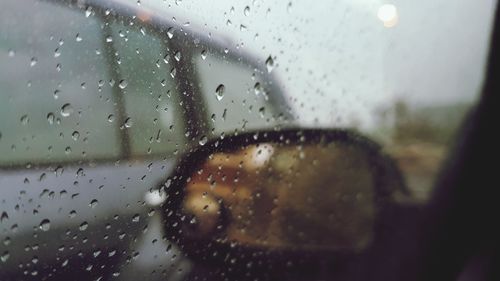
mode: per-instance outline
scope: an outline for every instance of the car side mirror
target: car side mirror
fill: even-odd
[[[214,140],[187,153],[177,166],[175,175],[167,180],[164,187],[168,198],[163,206],[164,226],[168,238],[177,243],[189,255],[196,259],[224,262],[228,256],[254,255],[258,253],[286,256],[357,254],[367,249],[374,240],[378,219],[383,209],[394,203],[398,194],[407,194],[407,190],[401,175],[393,162],[376,143],[353,131],[316,129],[286,129],[288,130],[245,133]]]

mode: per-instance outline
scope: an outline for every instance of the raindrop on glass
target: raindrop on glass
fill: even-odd
[[[93,208],[97,206],[98,205],[98,201],[97,199],[93,199],[89,204],[90,207]]]
[[[226,87],[222,84],[220,84],[216,89],[215,94],[218,101],[222,100],[224,96],[225,88]]]
[[[177,60],[175,61],[180,61],[181,59],[181,52],[179,51],[175,53],[174,58]]]
[[[50,220],[46,219],[45,219],[43,220],[42,220],[39,226],[39,228],[43,231],[48,231],[50,228]]]
[[[125,89],[127,87],[128,83],[126,80],[121,80],[119,83],[120,90],[121,89]]]
[[[25,125],[29,123],[29,119],[28,115],[23,115],[22,117],[21,115],[20,122],[24,125]]]
[[[0,223],[1,223],[7,220],[8,218],[9,220],[9,217],[7,213],[8,212],[3,211],[0,217]]]
[[[63,117],[67,117],[71,115],[73,112],[73,106],[72,108],[71,104],[67,103],[65,104],[61,107],[61,111],[60,112]]]
[[[10,257],[10,253],[7,251],[6,251],[0,256],[0,260],[3,262],[6,262],[9,258]]]
[[[267,69],[267,70],[269,73],[273,70],[274,66],[274,61],[272,57],[270,55],[265,62]]]
[[[168,38],[172,39],[174,35],[174,29],[175,28],[172,27],[168,28],[167,33]]]
[[[204,145],[207,143],[208,139],[206,136],[202,136],[199,141],[199,144],[203,146]]]
[[[74,131],[72,134],[72,137],[74,141],[77,141],[78,140],[80,135],[78,131]]]
[[[133,222],[139,222],[140,218],[140,215],[139,214],[135,214],[132,219]]]
[[[37,63],[37,58],[33,57],[32,57],[30,62],[30,66],[32,67],[36,65]]]
[[[88,223],[86,222],[84,222],[80,224],[79,229],[81,231],[85,231],[88,227]]]
[[[130,117],[126,118],[126,119],[124,123],[124,125],[127,129],[128,128],[132,127],[133,123],[132,119],[133,118]]]

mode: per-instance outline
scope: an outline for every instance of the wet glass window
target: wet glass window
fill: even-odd
[[[398,233],[398,222],[414,225],[431,197],[437,177],[459,136],[464,119],[477,107],[484,78],[493,17],[497,1],[367,0],[336,1],[124,0],[3,0],[0,8],[0,280],[187,280],[191,281],[350,280],[365,267],[374,251],[386,251],[378,244],[385,233]]]
[[[2,166],[30,163],[75,161],[89,159],[117,157],[120,153],[120,138],[116,122],[111,122],[115,113],[114,98],[111,84],[115,83],[106,62],[102,37],[102,23],[93,18],[87,18],[83,12],[46,2],[23,1],[5,3],[5,8],[10,13],[2,13],[2,22],[0,36],[0,46],[2,54],[0,70],[0,80],[2,91],[0,104],[2,123],[0,127],[2,145],[0,146],[1,162]],[[26,18],[21,23],[17,20],[21,18]],[[53,12],[59,16],[52,17]],[[26,17],[27,12],[32,16]]]
[[[120,114],[122,129],[127,133],[121,136],[129,141],[129,148],[132,155],[142,155],[172,152],[184,143],[184,121],[180,111],[179,94],[174,74],[172,72],[174,55],[169,51],[167,40],[154,31],[140,26],[133,21],[129,22],[125,21],[112,23],[110,32],[105,39],[113,45],[109,49],[110,60],[115,60],[117,67],[115,76],[119,77],[118,85],[120,100],[123,103]]]
[[[275,104],[270,106],[269,93],[270,81],[266,78],[262,68],[257,68],[257,66],[232,55],[212,54],[206,51],[195,58],[195,67],[197,78],[199,79],[200,89],[207,103],[209,113],[212,120],[215,133],[230,132],[236,130],[252,130],[272,127],[278,123],[275,119],[277,114]],[[242,109],[237,111],[231,109],[237,107]]]

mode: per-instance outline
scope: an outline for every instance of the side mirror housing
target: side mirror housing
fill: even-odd
[[[370,247],[375,238],[381,215],[386,208],[394,205],[399,195],[407,195],[408,191],[401,174],[394,163],[376,143],[351,130],[299,129],[287,129],[280,131],[250,132],[213,140],[187,153],[177,166],[176,173],[165,186],[167,201],[163,206],[164,226],[167,237],[178,244],[191,258],[218,263],[227,262],[228,257],[246,257],[242,260],[251,260],[264,255],[271,261],[309,259],[353,255],[358,255]]]

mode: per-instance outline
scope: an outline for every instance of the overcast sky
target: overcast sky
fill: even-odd
[[[244,47],[260,55],[263,61],[270,55],[276,58],[277,66],[274,70],[284,82],[296,108],[310,112],[299,117],[306,122],[317,120],[324,124],[341,123],[354,117],[362,121],[362,126],[371,126],[373,122],[372,113],[378,107],[388,106],[397,98],[401,98],[413,105],[449,104],[463,101],[472,102],[477,99],[479,86],[482,80],[488,41],[496,0],[473,1],[467,0],[407,0],[393,1],[371,0],[314,0],[269,1],[259,0],[238,1],[226,0],[183,0],[178,2],[158,0],[142,0],[141,5],[151,5],[175,16],[180,20],[203,26],[209,32],[227,34],[235,39],[235,45],[228,48]],[[398,16],[396,24],[388,29],[378,17],[379,8],[385,4],[391,4],[396,7]]]

